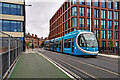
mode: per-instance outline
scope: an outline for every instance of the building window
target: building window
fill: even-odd
[[[118,12],[114,12],[114,19],[118,20],[119,14],[118,16]]]
[[[87,19],[87,27],[90,28],[90,19]]]
[[[105,37],[106,31],[105,30],[101,30],[101,39],[105,39]]]
[[[77,16],[77,7],[72,7],[72,16]]]
[[[99,28],[99,20],[98,19],[94,19],[94,28]]]
[[[112,31],[110,30],[108,30],[108,39],[112,39]]]
[[[79,14],[80,16],[84,16],[84,8],[83,7],[79,7]]]
[[[67,12],[65,13],[66,19],[67,21]]]
[[[79,22],[80,20],[79,25],[80,27],[84,27],[84,18],[80,18]]]
[[[115,44],[116,50],[119,50],[119,42],[117,41],[115,41]]]
[[[102,41],[102,50],[105,50],[106,48],[106,41]]]
[[[117,39],[118,39],[119,32],[117,31],[115,31],[114,34],[115,35],[114,38]]]
[[[86,4],[85,3],[84,0],[79,0],[79,4],[82,5]]]
[[[112,19],[112,11],[108,11],[108,19]]]
[[[70,23],[70,19],[68,22],[68,26],[70,29],[71,24]]]
[[[108,20],[108,29],[112,29],[112,21]]]
[[[114,29],[118,29],[118,21],[114,21]]]
[[[70,8],[68,12],[68,16],[70,19]]]
[[[114,6],[114,9],[119,9],[119,3],[120,2],[116,1],[114,3],[115,8]]]
[[[73,2],[73,4],[77,4],[77,0],[73,0],[72,4]]]
[[[72,27],[77,27],[77,18],[72,18]]]
[[[99,0],[94,0],[94,7],[99,7]]]
[[[112,1],[110,0],[108,0],[108,8],[111,9],[112,7]]]
[[[101,20],[101,28],[104,29],[105,29],[105,20]]]
[[[90,17],[90,10],[92,9],[88,8],[87,9],[87,17]],[[92,12],[91,11],[91,13],[92,13]]]
[[[66,27],[65,29],[67,30],[67,22],[65,23]]]
[[[99,38],[99,30],[94,30],[94,33],[97,39]]]
[[[94,16],[95,18],[99,18],[99,10],[98,9],[94,9]]]
[[[23,22],[17,21],[12,21],[6,20],[2,20],[2,31],[17,32],[23,32]]]
[[[87,5],[90,6],[91,4],[91,0],[87,0]]]
[[[105,20],[105,10],[101,10],[101,18],[104,18]]]
[[[23,14],[23,5],[14,4],[4,3],[0,3],[2,6],[1,13],[4,14],[14,15],[18,15],[22,16]]]
[[[105,0],[101,0],[101,7],[104,8],[106,7],[106,4]]]
[[[70,7],[71,3],[71,2],[72,1],[68,0],[68,7]]]

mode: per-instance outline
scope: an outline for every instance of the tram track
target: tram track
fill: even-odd
[[[98,76],[95,76],[93,73],[92,75],[90,71],[90,74],[87,70],[87,73],[86,70],[84,68],[80,68],[79,66],[74,65],[75,62],[79,64],[79,62],[82,66],[82,64],[86,66],[87,67],[94,68],[92,69],[97,68],[95,69],[101,72],[104,72],[105,75],[107,72],[107,76],[108,74],[113,75],[120,77],[120,75],[117,73],[113,71],[100,66],[93,64],[85,62],[83,61],[87,59],[83,58],[84,59],[80,61],[80,60],[73,56],[70,57],[69,55],[64,56],[66,55],[62,55],[56,52],[47,51],[41,52],[43,51],[39,51],[44,54],[45,56],[46,55],[51,58],[51,59],[56,61],[60,63],[59,64],[63,65],[63,64],[67,66],[67,67],[71,67],[72,69],[77,71],[77,73],[80,73],[81,75],[81,73],[87,76],[88,76],[88,78],[94,79],[98,79]],[[46,52],[51,54],[45,54],[43,53]],[[71,62],[66,61],[68,58]],[[70,63],[73,62],[72,64]],[[52,53],[54,53],[53,55]],[[82,78],[84,78],[83,76]]]

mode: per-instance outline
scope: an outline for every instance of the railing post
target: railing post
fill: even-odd
[[[15,41],[16,45],[15,43],[16,49],[15,59],[16,57],[17,59],[17,40],[15,40],[16,42]]]
[[[11,40],[9,35],[9,43],[8,48],[9,56],[8,54],[9,58],[9,70],[10,68],[10,46],[11,46],[10,42]]]

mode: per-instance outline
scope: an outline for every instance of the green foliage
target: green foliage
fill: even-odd
[[[29,47],[30,45],[30,43],[28,42],[26,42],[26,46]]]
[[[111,38],[110,43],[110,47],[113,47],[113,42]]]
[[[45,46],[44,45],[44,40],[41,44],[41,47]]]

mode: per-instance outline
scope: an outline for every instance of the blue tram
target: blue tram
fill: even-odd
[[[47,41],[45,41],[45,45],[47,45],[47,49],[46,47],[45,49],[54,51],[61,52],[69,54],[78,55],[90,55],[97,56],[98,54],[98,45],[97,40],[95,36],[92,32],[83,30],[76,30],[78,31],[74,31],[67,34],[65,34],[65,36],[57,38]]]

